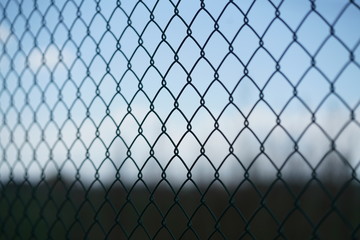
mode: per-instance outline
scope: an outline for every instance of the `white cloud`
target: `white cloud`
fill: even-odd
[[[9,29],[5,27],[0,25],[0,43],[4,43],[10,35],[10,33]]]
[[[58,63],[62,62],[67,65],[71,64],[75,57],[74,53],[66,49],[60,50],[54,45],[50,45],[45,48],[45,49],[40,51],[40,49],[35,49],[31,51],[28,57],[28,63],[31,70],[35,72],[41,67],[44,66],[50,69],[50,71],[54,70],[54,69]]]
[[[104,182],[112,182],[115,178],[115,168],[123,164],[121,171],[121,180],[132,185],[138,179],[138,170],[134,163],[140,168],[144,167],[142,173],[145,181],[161,181],[161,169],[153,159],[146,164],[149,154],[149,147],[141,137],[134,141],[138,133],[138,125],[133,121],[125,121],[121,126],[123,139],[129,147],[131,145],[132,159],[127,157],[127,148],[119,139],[110,147],[111,139],[117,138],[115,127],[109,121],[105,127],[98,128],[92,124],[84,124],[81,129],[81,140],[76,140],[76,128],[63,128],[61,132],[63,142],[59,142],[50,146],[53,150],[55,165],[60,166],[64,165],[62,173],[71,178],[75,178],[76,168],[80,169],[80,178],[86,183],[91,183],[95,177],[95,169],[99,169],[100,180]],[[172,184],[177,185],[185,181],[187,172],[184,164],[189,168],[193,165],[200,153],[200,146],[188,132],[188,138],[185,138],[179,146],[179,156],[183,159],[175,158],[166,171],[167,178]],[[306,157],[311,165],[315,166],[329,149],[329,142],[324,140],[324,136],[314,124],[314,129],[309,129],[309,135],[299,142],[300,150]],[[280,131],[274,133],[273,138],[266,146],[265,152],[279,168],[293,149],[293,141]],[[217,169],[229,152],[229,145],[220,134],[214,134],[205,146],[205,154]],[[242,162],[245,167],[249,166],[254,156],[260,152],[255,139],[250,133],[234,144],[234,153]],[[228,184],[243,178],[244,171],[233,156],[227,159],[227,163],[220,169],[220,179]],[[40,179],[41,168],[45,168],[49,157],[49,150],[45,145],[35,150],[39,166],[31,163],[32,159],[23,160],[26,166],[32,166],[28,173],[30,179],[36,181]],[[193,181],[205,183],[213,180],[215,171],[206,158],[201,157],[192,171]],[[159,141],[154,150],[156,159],[163,168],[168,164],[170,159],[174,156],[174,147],[166,136]],[[14,167],[14,176],[19,179],[23,178],[25,169],[20,164],[16,164],[18,157],[9,147],[6,155],[8,164],[0,165],[1,179],[7,178],[9,169]],[[252,177],[263,178],[276,178],[276,170],[263,154],[257,161],[260,162],[250,170]],[[259,116],[250,123],[252,130],[261,132],[261,129],[269,129],[276,124],[267,120],[272,117],[269,112],[259,112]],[[338,142],[338,151],[346,154],[350,149],[356,152],[356,148],[349,146],[349,141],[357,138],[356,127],[345,132]],[[293,157],[298,163],[291,163],[282,172],[284,176],[292,171],[309,176],[310,169],[305,166],[305,162],[298,155]],[[239,125],[243,126],[243,119],[237,119],[231,114],[223,116],[222,126],[223,132],[238,131]],[[147,123],[148,128],[143,133],[146,139],[156,139],[162,132],[155,117]],[[182,123],[179,119],[168,126],[169,137],[177,140],[186,133],[186,129],[180,127]],[[289,123],[286,127],[288,131],[300,131],[298,123],[305,120],[294,113],[288,119]],[[197,132],[201,138],[213,131],[213,126],[209,124],[193,124],[193,130]],[[51,143],[58,139],[59,133],[57,128],[46,128],[46,134],[49,138],[44,140]],[[149,111],[145,106],[135,105],[131,107],[136,118]],[[12,147],[20,147],[24,141],[23,135],[14,133]],[[111,115],[117,124],[124,118],[126,111],[120,111]],[[23,156],[33,156],[33,149],[27,148],[20,150]],[[342,125],[335,116],[325,127]],[[7,139],[5,131],[1,131],[0,139]],[[97,128],[101,138],[94,141]],[[50,175],[56,170],[49,168],[45,173]],[[106,160],[106,148],[109,148],[110,157]],[[86,147],[91,155],[86,159]],[[76,141],[75,147],[67,150]],[[353,159],[352,166],[359,160]],[[3,140],[2,146],[6,146],[6,140]],[[72,160],[68,161],[69,152]],[[82,116],[72,116],[77,119]],[[204,122],[210,120],[204,118]],[[34,147],[37,143],[31,143]],[[359,152],[353,153],[358,156]],[[99,114],[97,111],[92,114]],[[85,148],[81,142],[85,143]]]

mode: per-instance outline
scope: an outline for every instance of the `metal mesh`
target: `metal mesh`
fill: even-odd
[[[117,1],[94,0],[40,1],[4,0],[0,4],[0,239],[309,239],[360,239],[360,188],[358,175],[360,160],[360,30],[360,2],[356,0],[321,0],[299,1],[284,0],[206,1],[181,0]]]

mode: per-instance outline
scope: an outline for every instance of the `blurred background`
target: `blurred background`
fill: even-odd
[[[113,238],[153,239],[254,238],[267,239],[271,237],[298,239],[323,237],[327,239],[356,238],[359,227],[360,210],[356,203],[359,197],[360,131],[360,30],[360,1],[322,0],[192,1],[188,0],[110,1],[88,0],[31,1],[9,0],[0,3],[0,206],[4,210],[1,216],[0,238],[12,239],[22,232],[22,238]],[[182,226],[172,222],[179,215],[183,216]]]

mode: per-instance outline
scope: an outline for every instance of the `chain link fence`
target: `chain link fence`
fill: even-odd
[[[1,0],[0,5],[0,239],[360,239],[360,189],[359,180],[360,148],[360,0],[240,0],[216,1],[168,0],[110,1],[101,0]]]

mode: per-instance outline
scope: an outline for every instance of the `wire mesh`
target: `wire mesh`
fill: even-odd
[[[88,0],[42,1],[4,0],[0,4],[0,239],[328,239],[360,239],[360,188],[358,175],[360,160],[360,62],[360,1],[321,0],[299,1],[282,0],[208,1],[173,0],[125,1]]]

